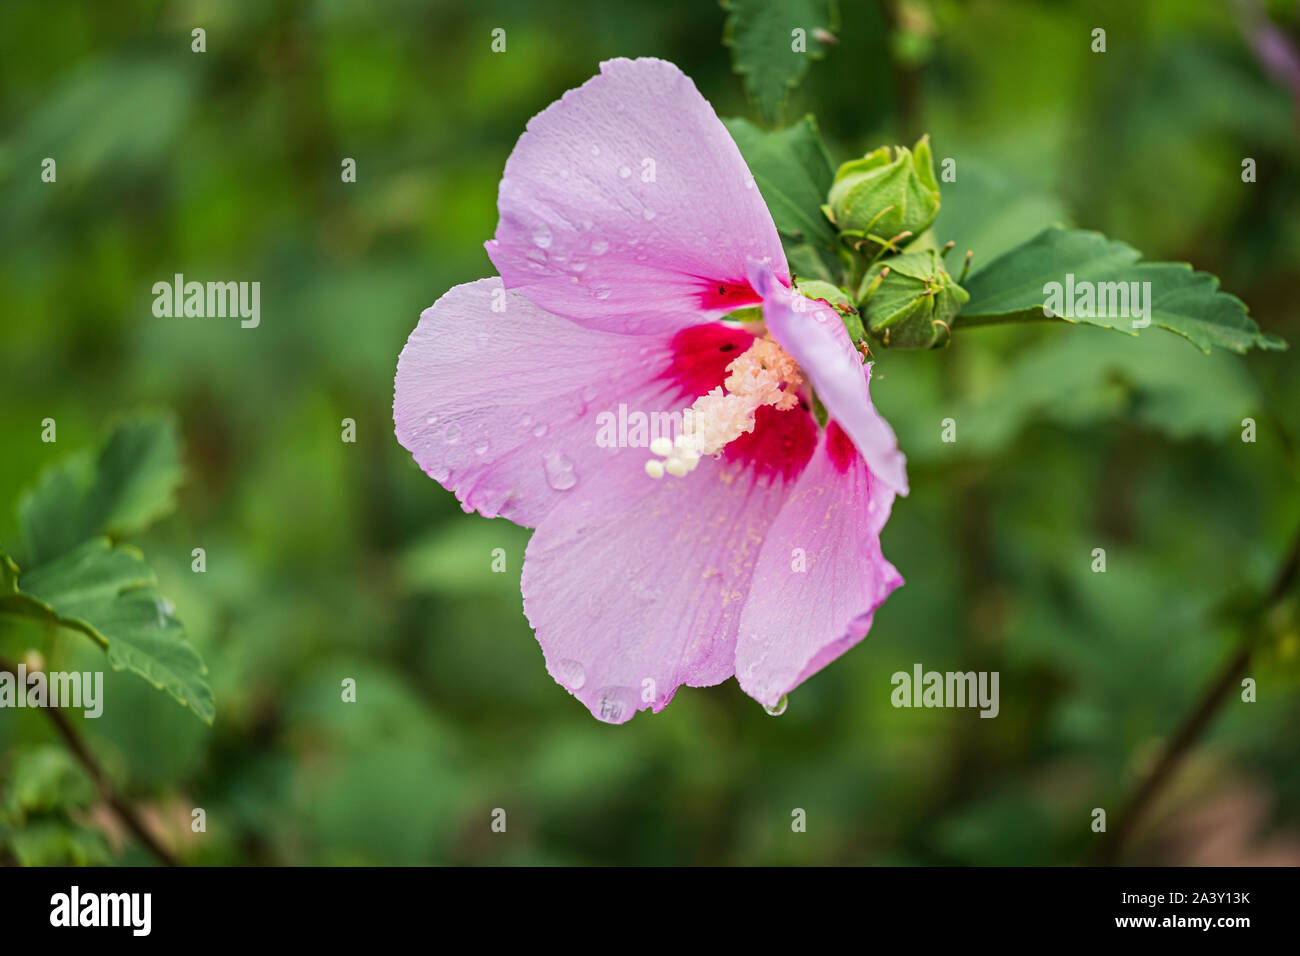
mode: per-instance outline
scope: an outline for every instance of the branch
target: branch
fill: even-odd
[[[148,831],[139,816],[129,802],[116,791],[106,774],[68,719],[55,707],[40,708],[53,723],[66,744],[94,782],[101,796],[123,823],[159,863],[166,866],[182,866],[181,862]],[[0,657],[0,671],[8,672],[17,677],[16,667]]]
[[[1118,825],[1105,836],[1097,846],[1091,860],[1094,865],[1114,865],[1143,815],[1157,795],[1175,774],[1184,757],[1206,730],[1234,687],[1238,684],[1255,650],[1255,641],[1248,631],[1237,651],[1217,675],[1169,741],[1156,765],[1120,811]],[[1266,612],[1281,600],[1300,575],[1300,533],[1296,534],[1287,556],[1275,577],[1273,585],[1258,607],[1260,613]]]

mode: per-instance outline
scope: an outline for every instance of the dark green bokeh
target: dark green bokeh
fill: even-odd
[[[1155,330],[1136,340],[1089,328],[976,329],[942,352],[882,355],[872,390],[909,456],[913,493],[896,504],[883,546],[908,581],[878,613],[868,640],[792,694],[786,715],[774,720],[734,685],[680,692],[665,713],[605,727],[551,680],[519,606],[518,577],[527,531],[464,514],[393,439],[390,404],[395,360],[420,311],[452,285],[492,274],[482,243],[494,231],[497,178],[525,121],[614,56],[656,55],[678,62],[722,115],[755,117],[721,43],[724,11],[708,3],[590,2],[13,3],[0,7],[0,229],[6,248],[0,268],[0,542],[16,535],[10,503],[49,461],[93,442],[113,413],[141,406],[170,406],[182,422],[188,479],[177,512],[140,542],[209,666],[219,715],[211,730],[133,676],[108,673],[105,716],[77,723],[120,786],[191,863],[1078,863],[1093,845],[1092,808],[1116,809],[1241,636],[1224,603],[1264,590],[1300,520],[1296,452],[1300,382],[1293,353],[1212,357]],[[957,159],[937,229],[985,262],[1052,220],[1101,230],[1154,258],[1191,260],[1245,300],[1265,330],[1299,341],[1300,161],[1296,100],[1253,56],[1239,6],[1215,2],[1081,3],[911,3],[913,32],[892,42],[876,4],[843,3],[841,42],[795,92],[786,118],[814,111],[838,161],[930,131],[937,161]],[[1142,827],[1127,859],[1154,862],[1300,861],[1295,599],[1273,615],[1252,667],[1259,702],[1230,701]],[[154,318],[151,286],[173,276],[261,281],[262,327],[242,330],[235,320]],[[919,662],[931,670],[999,670],[1002,714],[892,708],[890,674]],[[56,740],[43,719],[0,711],[0,794]],[[80,636],[13,630],[0,637],[7,657],[34,646],[58,664],[102,662]],[[108,832],[111,860],[143,863],[142,852],[93,807],[81,819]],[[103,855],[94,833],[76,832],[87,861]],[[341,678],[358,680],[358,703],[339,703]],[[207,810],[207,834],[189,833],[190,808]],[[190,574],[190,550],[207,549],[208,573]],[[43,418],[58,420],[58,444],[39,441]],[[509,574],[489,572],[496,547],[507,549]],[[58,183],[39,181],[45,156],[57,159]],[[207,53],[190,52],[192,28],[207,29]],[[339,181],[343,157],[357,160],[357,183]],[[358,442],[340,442],[341,419],[356,419]],[[1095,27],[1107,29],[1107,53],[1090,52]],[[489,829],[494,807],[507,810],[507,833]],[[1258,421],[1258,441],[1240,441],[1244,417]],[[1241,182],[1243,158],[1257,161],[1258,182]],[[947,417],[959,423],[955,445],[939,440]],[[1090,572],[1096,547],[1107,549],[1107,573]],[[791,832],[793,809],[807,811],[807,833]],[[495,27],[507,30],[507,52],[490,51]]]

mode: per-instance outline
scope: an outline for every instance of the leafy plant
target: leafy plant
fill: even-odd
[[[174,507],[176,489],[182,477],[175,423],[169,415],[131,418],[114,427],[97,453],[79,452],[51,467],[19,501],[18,514],[24,540],[19,556],[0,548],[0,617],[24,616],[85,635],[104,650],[113,669],[134,672],[187,707],[208,725],[215,713],[205,665],[190,644],[171,603],[159,591],[156,577],[139,550],[121,542],[124,537],[139,533]]]
[[[926,348],[947,346],[955,331],[990,324],[1057,320],[1088,323],[1137,335],[1139,329],[1154,325],[1182,336],[1207,353],[1213,346],[1241,353],[1253,348],[1276,350],[1288,347],[1281,338],[1262,332],[1242,301],[1220,290],[1217,278],[1183,263],[1145,262],[1134,248],[1092,232],[1067,229],[1050,224],[966,277],[977,249],[967,251],[965,265],[954,282],[942,262],[955,243],[940,244],[933,227],[942,192],[934,175],[928,138],[922,137],[914,152],[900,147],[892,160],[886,147],[842,165],[834,177],[814,119],[809,117],[786,129],[766,131],[738,118],[726,122],[771,210],[794,265],[811,264],[816,279],[831,278],[844,294],[847,326],[860,347]],[[1049,285],[1067,283],[1062,294],[1068,298],[1074,285],[1124,293],[1124,316],[1118,319],[1113,309],[1088,309],[1075,316],[1071,307],[1050,309]],[[1146,298],[1141,319],[1128,317],[1129,289]]]

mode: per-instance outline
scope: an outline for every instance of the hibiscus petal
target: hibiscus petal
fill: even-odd
[[[543,311],[521,296],[504,290],[500,279],[492,278],[456,286],[423,313],[399,358],[395,382],[394,419],[397,437],[427,473],[456,494],[466,511],[476,510],[488,517],[503,516],[524,526],[536,526],[549,511],[611,459],[617,450],[599,445],[600,412],[615,410],[620,402],[644,412],[681,410],[680,383],[655,375],[681,359],[671,339],[621,335],[586,329]]]
[[[622,724],[643,708],[663,709],[680,685],[710,686],[734,674],[736,630],[762,540],[793,484],[771,468],[766,472],[739,461],[705,459],[687,478],[652,480],[643,472],[644,458],[621,456],[548,514],[527,546],[522,576],[524,609],[542,647],[549,673],[603,721]]]
[[[658,59],[618,59],[601,63],[601,73],[533,118],[507,161],[499,192],[499,223],[488,253],[509,288],[520,290],[542,308],[588,326],[617,331],[672,331],[758,301],[746,278],[746,258],[767,258],[778,275],[789,276],[773,220],[732,138],[693,83],[675,65]]]
[[[870,628],[875,610],[903,580],[881,553],[879,535],[892,507],[894,492],[873,475],[844,432],[833,421],[767,535],[756,566],[748,598],[740,618],[735,668],[741,688],[766,706],[777,706],[780,698],[861,640]]]
[[[837,312],[827,304],[790,292],[771,268],[754,260],[749,266],[749,281],[763,298],[763,315],[766,326],[782,348],[798,362],[831,417],[839,422],[866,460],[871,472],[898,494],[907,495],[906,459],[898,448],[896,436],[890,426],[874,409],[869,396],[869,364],[865,376],[863,362]]]

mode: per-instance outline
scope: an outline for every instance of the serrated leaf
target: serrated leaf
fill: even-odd
[[[808,115],[799,122],[782,130],[766,131],[743,119],[726,119],[724,123],[735,140],[779,231],[793,243],[806,243],[833,254],[837,247],[835,232],[821,211],[834,176],[834,171],[814,118]]]
[[[157,592],[155,576],[134,548],[113,545],[105,538],[95,538],[18,579],[23,608],[6,605],[5,610],[29,613],[45,613],[61,625],[82,631],[106,649],[110,665],[117,670],[130,670],[192,709],[197,716],[210,725],[215,713],[204,664],[187,640],[183,626],[173,615],[173,607]]]
[[[171,415],[137,417],[122,422],[112,430],[94,458],[84,453],[73,455],[45,472],[36,486],[20,498],[18,513],[31,564],[39,565],[98,534],[118,538],[137,533],[173,509],[182,474],[175,423]]]
[[[1252,347],[1279,349],[1287,347],[1279,337],[1261,333],[1242,300],[1220,291],[1218,279],[1185,263],[1140,262],[1140,255],[1134,248],[1094,232],[1051,227],[990,263],[970,278],[965,287],[972,297],[957,319],[957,326],[1043,320],[1047,283],[1064,283],[1069,273],[1075,283],[1150,282],[1150,323],[1181,335],[1208,353],[1213,345],[1243,354]],[[1065,319],[1137,334],[1132,318],[1082,317]]]
[[[833,35],[838,28],[838,10],[834,0],[723,0],[722,6],[729,14],[724,30],[723,42],[732,49],[733,70],[742,76],[746,93],[757,106],[766,122],[776,124],[790,90],[799,83],[812,60],[823,57],[825,45],[821,37]],[[795,50],[795,30],[803,30],[804,52]]]

